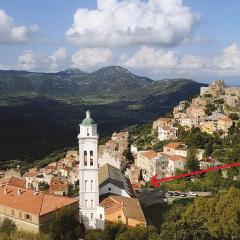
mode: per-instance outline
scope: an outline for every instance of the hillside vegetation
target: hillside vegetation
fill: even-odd
[[[70,69],[57,73],[35,73],[19,71],[0,71],[0,162],[4,162],[17,159],[26,161],[30,163],[36,160],[41,159],[50,153],[59,149],[76,146],[79,122],[85,117],[85,112],[88,108],[92,113],[93,117],[99,125],[99,132],[101,137],[111,134],[113,131],[122,129],[132,125],[143,124],[153,120],[169,111],[181,100],[190,98],[199,92],[200,87],[204,85],[191,80],[182,79],[154,81],[148,78],[138,76],[123,68],[114,66],[115,67],[106,67],[92,73],[84,73],[77,69]]]

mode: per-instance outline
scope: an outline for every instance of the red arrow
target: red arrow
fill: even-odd
[[[238,162],[236,163],[223,165],[215,167],[208,168],[204,170],[197,171],[184,174],[179,175],[177,176],[173,176],[160,179],[156,179],[158,178],[158,174],[152,177],[150,181],[153,186],[159,188],[160,188],[160,183],[167,182],[173,180],[182,178],[190,176],[197,175],[204,173],[206,173],[212,171],[223,169],[227,169],[228,168],[240,166],[240,162]]]

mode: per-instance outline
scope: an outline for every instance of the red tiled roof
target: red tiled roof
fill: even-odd
[[[130,198],[122,196],[110,195],[109,197],[104,200],[99,204],[103,207],[104,207],[106,212],[111,211],[111,207],[114,210],[117,206],[119,209],[119,207],[123,209],[124,214],[127,218],[131,218],[136,219],[143,222],[146,222],[146,220],[143,212],[138,199],[136,198]],[[112,200],[112,204],[109,204],[109,200]]]
[[[68,182],[65,180],[55,179],[53,178],[50,184],[50,190],[53,191],[67,191],[68,189]]]
[[[181,156],[173,155],[174,156],[170,156],[169,160],[176,161],[186,161],[186,158],[185,158]]]
[[[164,147],[171,148],[175,149],[185,144],[182,142],[171,142],[164,146]]]
[[[217,119],[220,121],[228,122],[232,122],[232,119],[228,117],[224,117]]]
[[[11,178],[7,184],[10,186],[13,186],[21,188],[25,188],[26,186],[26,180],[17,178],[15,177],[11,177]]]
[[[145,151],[141,152],[141,156],[142,155],[147,158],[149,159],[153,159],[153,158],[157,157],[157,153],[153,150],[148,150],[150,151]]]
[[[24,173],[23,177],[34,177],[38,175],[38,173],[34,172],[27,172],[25,173]]]
[[[35,191],[26,189],[19,188],[11,186],[0,186],[0,205],[6,206],[10,208],[15,209],[31,214],[39,216],[43,215],[50,212],[55,211],[55,210],[72,204],[77,202],[77,200],[71,198],[41,193],[36,193]],[[5,189],[7,189],[7,194],[5,194]],[[20,190],[20,194],[18,194],[19,189]]]

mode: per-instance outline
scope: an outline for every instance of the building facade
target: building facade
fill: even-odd
[[[14,186],[10,186],[8,182],[0,185],[0,223],[6,218],[11,219],[15,224],[18,230],[21,230],[34,233],[39,233],[40,231],[47,230],[51,221],[55,220],[55,215],[58,210],[67,207],[73,209],[78,215],[79,207],[78,200],[71,198],[53,195],[22,188]],[[21,182],[21,179],[17,180]]]
[[[138,225],[144,226],[148,225],[138,199],[136,198],[130,198],[121,196],[111,195],[105,199],[101,202],[101,207],[102,205],[105,209],[106,221],[115,223],[120,222],[121,222],[129,226],[134,227]]]

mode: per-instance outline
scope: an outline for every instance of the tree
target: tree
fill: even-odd
[[[211,156],[211,155],[213,151],[213,144],[211,140],[206,144],[205,151],[204,155],[208,157]]]
[[[185,223],[189,226],[191,226],[193,222],[198,222],[198,227],[205,227],[210,235],[214,239],[239,239],[240,237],[239,213],[240,209],[240,204],[239,200],[240,196],[240,190],[236,188],[232,187],[226,192],[210,198],[202,198],[196,199],[192,205],[187,209],[183,216]]]
[[[93,231],[88,231],[86,235],[84,236],[84,240],[96,240],[100,239],[98,240],[102,239],[103,234],[102,231],[96,230],[91,230]]]
[[[213,113],[212,112],[216,110],[216,106],[213,104],[210,103],[206,105],[205,114],[209,116]]]
[[[187,170],[176,169],[175,172],[175,176],[179,176],[180,175],[188,173],[187,172]]]
[[[190,149],[189,149],[187,157],[186,168],[190,171],[196,171],[200,169],[199,165],[199,161],[196,158],[196,149],[192,148]]]
[[[38,186],[40,191],[47,191],[49,188],[49,184],[45,182],[39,182]]]
[[[116,237],[120,234],[124,232],[128,229],[128,226],[121,223],[115,223],[117,224],[109,223],[107,224],[106,224],[103,234],[103,239],[105,240],[109,240],[116,239]]]
[[[230,118],[233,120],[239,120],[239,117],[237,113],[230,113],[229,115],[229,119]]]
[[[53,240],[77,240],[84,235],[85,230],[83,225],[80,225],[79,221],[79,217],[73,209],[69,208],[64,208],[56,212],[55,217],[55,218],[51,223],[49,227],[49,231],[50,239]]]
[[[218,105],[224,104],[224,99],[222,98],[221,99],[217,99],[213,102]]]
[[[0,233],[0,240],[52,240],[50,239],[49,239],[47,235],[41,234],[34,234],[21,231],[14,231],[13,233],[12,231],[9,235],[5,233],[1,232]]]
[[[130,228],[126,231],[117,236],[116,240],[144,240],[149,239],[157,233],[157,230],[153,227],[149,227],[137,226],[133,228]]]
[[[75,185],[70,184],[67,195],[69,197],[75,197],[79,196],[79,186],[75,184]]]
[[[0,233],[5,233],[9,235],[12,232],[16,231],[16,227],[15,223],[11,220],[7,218],[5,218],[1,224],[0,227]]]
[[[133,155],[132,154],[129,148],[125,150],[124,150],[123,154],[122,154],[128,164],[132,164],[134,161]]]

